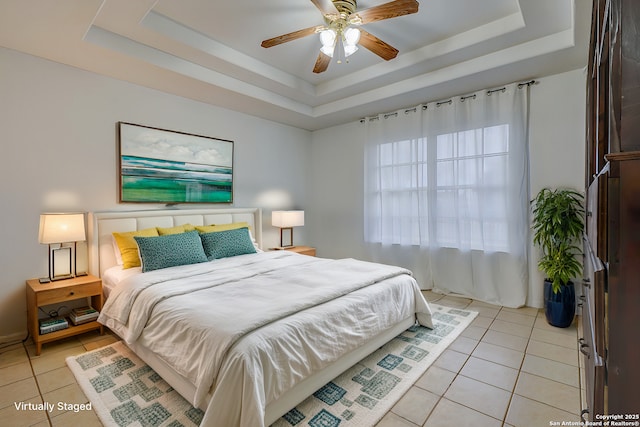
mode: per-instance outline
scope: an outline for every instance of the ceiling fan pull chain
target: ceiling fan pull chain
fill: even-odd
[[[339,64],[341,64],[345,58],[343,35],[342,32],[338,35],[337,45],[336,47],[337,53],[336,58],[337,56],[337,61],[335,61]]]

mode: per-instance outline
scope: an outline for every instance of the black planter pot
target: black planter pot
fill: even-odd
[[[569,282],[566,286],[561,286],[561,291],[554,294],[553,289],[552,282],[545,278],[544,285],[544,292],[545,314],[548,323],[555,327],[566,328],[572,324],[575,314],[575,290],[573,282]]]

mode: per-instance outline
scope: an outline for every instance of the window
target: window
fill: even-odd
[[[376,151],[374,164],[378,165],[374,181],[378,184],[370,189],[371,208],[381,205],[379,220],[381,227],[374,227],[368,235],[370,241],[396,244],[429,245],[433,243],[440,247],[463,248],[490,251],[508,251],[509,231],[507,189],[509,145],[509,125],[503,124],[488,127],[401,141],[380,143]]]
[[[493,251],[508,251],[507,191],[508,125],[500,125],[487,128],[436,136],[435,177],[434,184],[437,195],[435,203],[436,237],[439,247],[460,247],[461,240],[467,242],[470,249]]]
[[[527,296],[529,235],[528,86],[513,84],[497,90],[483,91],[467,96],[381,115],[362,121],[362,136],[365,142],[364,233],[365,241],[377,244],[368,248],[378,261],[393,263],[400,262],[421,276],[422,286],[513,307],[524,304]]]

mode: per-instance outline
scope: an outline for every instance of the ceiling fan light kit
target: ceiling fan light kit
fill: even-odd
[[[338,50],[338,63],[340,63],[342,57],[347,58],[358,50],[358,44],[360,37],[360,33],[359,29],[353,27],[349,27],[345,30],[340,29],[336,30],[330,28],[320,32],[320,40],[322,44],[321,52],[333,59],[337,44]]]
[[[327,29],[320,32],[320,39],[322,46],[321,51],[327,55],[331,57],[333,56],[333,52],[335,47],[336,39],[336,32],[331,29]]]
[[[262,47],[268,48],[313,34],[318,33],[322,45],[313,72],[318,73],[325,72],[332,58],[336,57],[336,62],[340,63],[358,50],[358,45],[362,46],[387,61],[397,57],[398,50],[370,33],[357,27],[368,23],[402,16],[418,12],[419,5],[416,0],[396,0],[358,12],[356,0],[311,0],[314,5],[322,12],[326,25],[316,26],[286,34],[262,41]]]

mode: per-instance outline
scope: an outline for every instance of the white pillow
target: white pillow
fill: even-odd
[[[121,266],[123,265],[123,261],[121,253],[118,245],[117,242],[113,236],[111,237],[112,241],[112,244],[117,265]]]
[[[263,251],[259,246],[257,242],[253,236],[251,230],[250,226],[249,228],[249,234],[254,247],[258,253]]]

